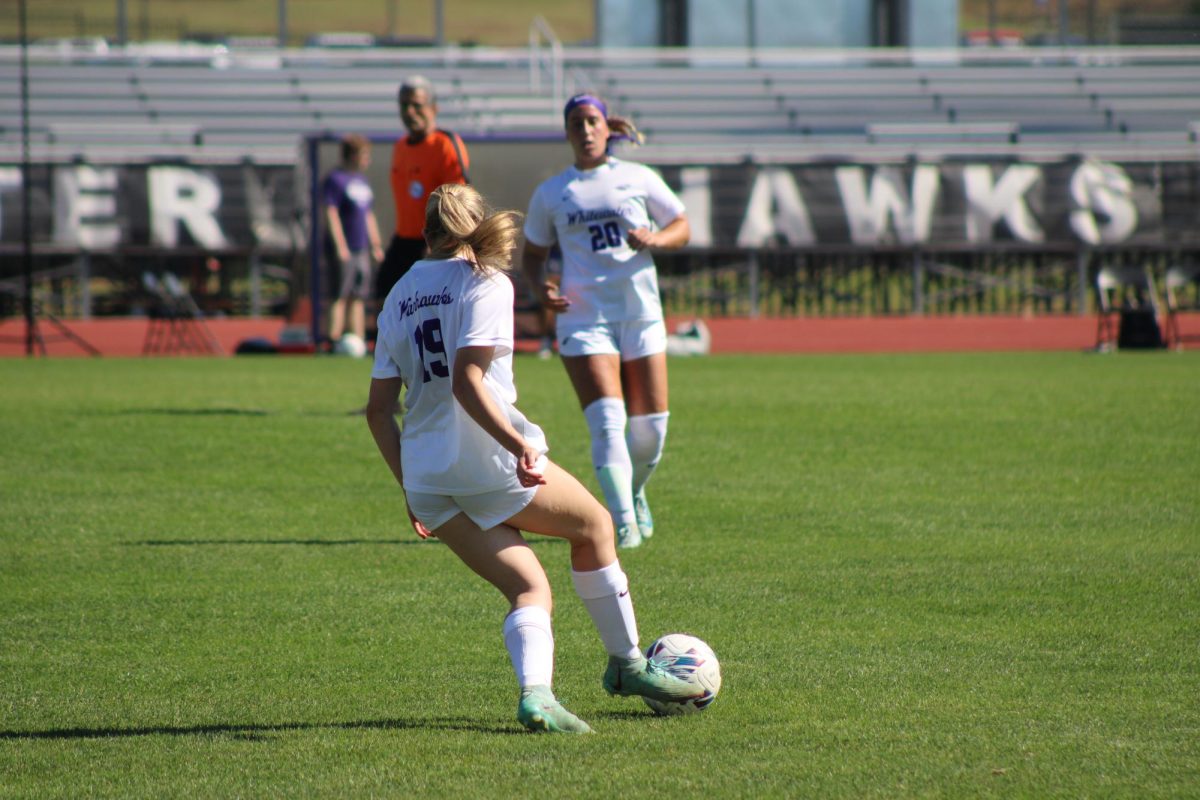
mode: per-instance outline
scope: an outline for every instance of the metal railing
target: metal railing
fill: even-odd
[[[561,106],[566,99],[562,44],[547,21],[539,15],[533,18],[529,31],[529,54],[528,59],[530,83],[530,91],[535,94],[544,94],[544,75],[549,76],[549,93],[555,102],[556,107]]]
[[[930,251],[903,249],[867,251],[843,249],[803,250],[725,250],[683,251],[656,255],[665,313],[709,317],[841,317],[956,314],[967,315],[1083,315],[1095,312],[1094,285],[1097,271],[1108,266],[1148,266],[1160,285],[1167,270],[1174,265],[1200,263],[1200,249],[1133,248],[1102,250],[1078,249],[946,250]]]

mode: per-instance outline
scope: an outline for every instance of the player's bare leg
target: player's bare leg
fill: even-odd
[[[598,501],[572,476],[551,462],[547,462],[546,484],[540,486],[534,500],[507,523],[525,530],[559,536],[570,540],[573,583],[602,639],[609,658],[602,685],[610,694],[637,695],[668,702],[697,696],[696,688],[656,667],[643,656],[638,645],[638,631],[627,579],[617,558],[610,518]]]
[[[537,732],[588,733],[591,728],[559,703],[551,690],[554,646],[550,615],[552,600],[550,585],[540,562],[518,531],[505,524],[484,532],[463,513],[433,531],[466,565],[502,592],[510,604],[510,612],[504,622],[504,638],[520,687],[517,713],[518,721],[528,729]]]

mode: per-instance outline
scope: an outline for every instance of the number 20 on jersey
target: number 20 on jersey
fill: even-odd
[[[600,225],[589,225],[588,230],[591,235],[591,245],[594,252],[620,247],[624,242],[617,222],[610,221]]]

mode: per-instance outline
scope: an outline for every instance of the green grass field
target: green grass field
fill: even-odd
[[[419,542],[403,522],[403,503],[355,410],[364,400],[368,365],[339,359],[0,360],[0,796],[9,797],[720,797],[1200,797],[1200,358],[1195,354],[1069,354],[717,358],[672,361],[672,422],[666,457],[650,488],[659,530],[647,547],[624,555],[645,642],[675,629],[702,635],[722,658],[725,684],[715,704],[699,717],[656,719],[639,701],[608,698],[599,687],[604,653],[569,582],[567,546],[549,538],[534,541],[556,587],[557,690],[599,733],[586,738],[526,735],[514,720],[516,692],[500,633],[504,602],[435,542]],[[591,483],[585,427],[558,363],[521,358],[517,363],[522,408],[547,429],[555,458]]]

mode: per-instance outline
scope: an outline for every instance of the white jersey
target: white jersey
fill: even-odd
[[[646,166],[610,157],[605,164],[587,171],[572,166],[538,186],[531,200],[523,232],[527,241],[544,248],[559,244],[563,258],[561,292],[570,302],[570,307],[557,318],[564,325],[663,319],[657,277],[650,252],[631,249],[626,240],[627,233],[634,228],[663,228],[684,213],[684,205],[658,174]]]
[[[543,431],[524,417],[514,406],[517,396],[512,374],[514,285],[504,273],[478,274],[461,258],[418,261],[391,290],[379,314],[373,378],[402,378],[406,387],[401,438],[403,479],[405,490],[442,495],[472,495],[506,487],[516,473],[517,460],[469,416],[452,394],[451,378],[458,349],[473,346],[495,346],[495,354],[483,383],[500,409],[531,446],[544,453],[547,449]]]

